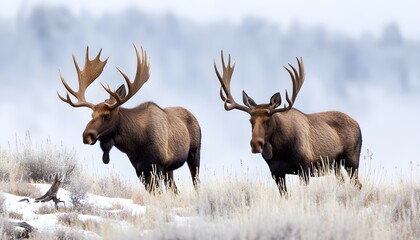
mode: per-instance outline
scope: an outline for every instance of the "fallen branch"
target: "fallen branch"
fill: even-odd
[[[57,193],[61,185],[64,178],[59,179],[59,175],[58,173],[55,177],[54,181],[49,190],[42,196],[34,199],[35,201],[34,200],[35,203],[40,202],[47,202],[52,200],[55,204],[55,206],[58,210],[58,203],[62,203],[64,204],[66,203],[58,198],[57,197]],[[29,200],[28,198],[24,198],[24,199],[19,200],[19,202],[25,202],[23,201],[29,202]]]

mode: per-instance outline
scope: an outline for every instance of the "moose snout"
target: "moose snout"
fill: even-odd
[[[97,134],[91,131],[84,131],[83,134],[83,143],[85,144],[94,145],[96,143],[97,139],[96,134],[97,136]]]
[[[252,154],[253,153],[262,153],[262,151],[264,143],[263,139],[257,138],[259,139],[252,139],[250,143],[251,147]]]

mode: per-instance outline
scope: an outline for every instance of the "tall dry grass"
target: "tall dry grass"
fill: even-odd
[[[0,166],[0,180],[22,180],[28,182],[52,182],[57,173],[70,179],[71,175],[77,173],[78,167],[74,151],[68,150],[65,146],[53,144],[49,139],[38,145],[33,144],[28,132],[23,140],[16,139],[14,146],[9,145],[7,149],[0,148],[0,160],[2,163]]]
[[[242,178],[224,179],[213,179],[203,182],[201,189],[198,193],[187,190],[178,196],[167,194],[155,197],[150,196],[145,203],[148,207],[145,215],[134,221],[132,231],[125,236],[136,236],[143,239],[420,239],[420,180],[412,180],[400,179],[392,184],[377,184],[364,177],[364,188],[359,192],[351,183],[339,184],[333,175],[312,180],[311,184],[304,186],[297,183],[289,187],[290,193],[288,199],[280,197],[273,182],[268,182]]]
[[[142,203],[148,207],[145,214],[132,214],[123,211],[114,218],[130,223],[128,229],[110,223],[105,232],[97,232],[106,239],[124,238],[137,239],[420,239],[420,178],[415,174],[388,177],[379,169],[367,170],[361,176],[362,190],[356,189],[347,177],[346,183],[339,183],[334,175],[316,178],[312,178],[309,186],[301,185],[297,177],[288,182],[289,198],[280,197],[273,179],[258,174],[255,176],[245,173],[220,176],[203,174],[199,192],[194,191],[190,182],[179,182],[180,195],[166,193],[152,197],[143,190],[132,194],[135,198],[141,195]]]
[[[77,235],[76,239],[89,239],[92,235],[107,239],[420,239],[420,177],[415,173],[419,171],[412,168],[412,173],[405,176],[387,177],[379,170],[365,170],[361,177],[363,188],[359,191],[347,180],[344,184],[340,184],[333,175],[311,179],[309,186],[300,185],[296,177],[288,182],[289,195],[287,199],[280,196],[273,180],[263,174],[254,175],[242,170],[238,175],[230,173],[219,175],[208,169],[202,169],[201,186],[198,192],[194,191],[191,182],[176,182],[181,193],[177,195],[168,192],[155,196],[149,195],[141,184],[121,181],[116,175],[104,178],[92,177],[88,172],[77,170],[78,178],[69,178],[69,183],[63,187],[83,195],[89,192],[112,197],[131,198],[134,203],[146,206],[145,213],[133,212],[116,203],[113,213],[97,210],[93,205],[85,206],[81,200],[79,208],[70,210],[59,218],[62,225],[69,228],[58,228],[56,233],[37,234],[36,239],[51,238],[63,239]],[[28,173],[27,165],[18,160],[26,156],[32,156],[33,161],[44,161],[45,154],[55,156],[52,161],[61,161],[59,156],[66,156],[67,151],[60,152],[60,147],[49,146],[47,150],[40,148],[21,148],[15,152],[2,151],[0,155],[1,161],[0,172],[4,182],[15,181],[17,186],[26,180],[21,174]],[[82,221],[78,218],[79,214],[90,214],[102,217],[104,221]],[[5,173],[11,169],[17,174],[12,176]],[[82,234],[81,230],[90,231],[91,235]],[[3,216],[7,216],[7,210],[2,209]],[[1,192],[6,188],[0,184]]]

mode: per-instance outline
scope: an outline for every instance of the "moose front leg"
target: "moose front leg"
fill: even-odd
[[[302,170],[298,171],[298,175],[299,177],[300,183],[304,185],[308,185],[310,180],[310,175],[309,170],[306,170],[302,168]]]
[[[162,193],[158,179],[156,179],[156,176],[152,174],[142,174],[140,178],[141,182],[144,184],[145,188],[149,193],[149,194],[156,195]]]
[[[104,140],[100,141],[100,146],[103,152],[103,154],[102,159],[104,164],[108,164],[110,160],[109,153],[112,148],[114,145],[114,141],[111,139],[107,140]]]
[[[281,173],[279,174],[273,174],[273,179],[275,180],[276,184],[277,185],[281,196],[288,197],[286,183],[285,174]]]
[[[172,170],[165,173],[165,184],[167,191],[171,191],[175,194],[178,194],[179,192],[175,183],[173,172]]]
[[[153,164],[149,165],[144,168],[139,168],[142,169],[146,169],[144,170],[136,170],[137,175],[140,179],[140,180],[144,185],[146,189],[150,194],[155,195],[160,194],[162,193],[161,182],[164,177],[163,172],[164,174],[163,167],[161,166],[156,164]]]

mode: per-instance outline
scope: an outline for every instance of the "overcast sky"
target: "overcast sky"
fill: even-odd
[[[141,11],[151,14],[174,13],[177,18],[186,18],[205,24],[210,22],[228,20],[238,23],[246,16],[257,17],[280,25],[281,29],[288,28],[295,20],[306,27],[322,26],[334,33],[339,32],[355,37],[359,37],[367,32],[373,35],[380,35],[385,27],[390,24],[397,24],[404,37],[420,41],[420,28],[415,26],[420,20],[418,13],[420,4],[407,0],[383,3],[377,0],[362,2],[361,0],[345,1],[322,0],[315,3],[311,1],[297,0],[286,2],[264,0],[254,1],[240,1],[202,0],[198,1],[176,0],[151,0],[147,1],[121,0],[117,1],[103,0],[12,0],[2,4],[0,11],[0,18],[14,19],[18,13],[29,13],[34,5],[65,5],[75,13],[91,14],[98,16],[108,12],[120,12],[135,5]],[[366,100],[363,104],[369,109],[369,115],[359,111],[352,112],[363,128],[364,139],[362,156],[368,148],[375,153],[374,164],[385,166],[387,163],[390,171],[397,172],[393,167],[398,165],[407,170],[413,160],[418,169],[419,163],[417,151],[419,139],[419,97],[416,91],[395,94],[392,89],[382,82],[370,84],[360,81],[348,86],[349,92]],[[63,91],[56,69],[63,68],[58,63],[51,78],[59,86],[43,97],[50,106],[35,114],[32,109],[23,109],[19,107],[29,107],[26,102],[15,103],[6,97],[0,106],[0,112],[14,112],[6,118],[2,118],[4,129],[0,138],[0,150],[16,137],[22,139],[25,131],[29,130],[34,141],[51,137],[54,143],[62,141],[70,149],[76,149],[83,161],[96,163],[95,168],[99,172],[114,164],[121,172],[134,171],[124,155],[114,149],[111,165],[103,165],[99,159],[102,153],[99,147],[84,146],[81,140],[81,132],[90,116],[89,111],[74,111],[60,102],[55,93],[56,89]],[[265,171],[269,171],[259,155],[250,155],[249,142],[250,130],[246,115],[225,114],[217,97],[217,109],[212,109],[219,112],[219,119],[205,114],[195,113],[203,123],[203,163],[223,161],[222,167],[239,166],[239,158],[251,166],[258,166]],[[311,102],[312,106],[321,103],[319,108],[312,111],[327,110],[329,106],[338,106],[343,103],[330,101],[328,86],[318,82],[311,70],[311,81],[305,82],[306,96],[315,96],[317,100]],[[216,129],[225,121],[236,122],[243,124],[231,130],[230,135],[236,138],[236,133],[244,134],[244,144],[237,144],[229,137],[219,142]],[[156,85],[152,88],[159,78],[159,69],[163,65],[156,64],[152,69],[154,81],[148,83],[146,87],[150,87],[149,92],[158,91]],[[75,117],[71,119],[71,125],[62,132],[63,121],[71,114],[85,116],[80,118]],[[68,65],[72,67],[70,52],[78,49],[66,49],[53,55],[68,54]],[[222,147],[230,149],[228,157],[223,151],[213,151]],[[351,107],[340,106],[339,110],[350,113]],[[389,114],[389,109],[398,110],[398,114]],[[183,167],[184,175],[190,177],[185,167]],[[106,56],[110,52],[110,48],[104,48]],[[316,88],[320,94],[310,95]],[[405,64],[398,56],[396,62]],[[305,59],[309,58],[311,51],[305,54]],[[166,99],[161,97],[158,102],[161,104]],[[238,65],[237,74],[243,68]],[[414,82],[419,80],[415,77],[410,77]],[[96,48],[105,46],[95,43]],[[134,174],[125,174],[129,177],[134,178]],[[225,156],[219,157],[218,152]],[[49,71],[47,68],[39,71]]]
[[[384,26],[395,23],[399,26],[404,36],[413,39],[420,39],[420,28],[416,27],[419,19],[420,1],[410,0],[389,1],[375,0],[355,0],[351,1],[323,0],[312,1],[302,0],[283,1],[267,0],[250,1],[246,0],[202,0],[198,1],[182,0],[120,0],[116,1],[104,0],[14,0],[2,4],[0,11],[0,17],[14,17],[19,10],[25,11],[35,4],[65,5],[77,13],[85,11],[99,16],[105,12],[120,11],[134,5],[143,11],[161,13],[170,11],[180,17],[192,19],[204,23],[226,19],[238,22],[245,16],[255,16],[287,26],[294,21],[297,20],[306,26],[316,26],[321,25],[332,30],[341,32],[356,37],[360,36],[367,32],[374,35],[380,34]]]

